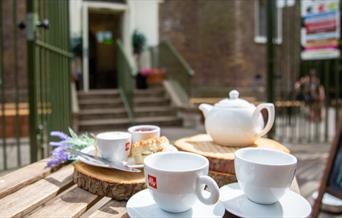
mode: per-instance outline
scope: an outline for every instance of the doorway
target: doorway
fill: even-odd
[[[89,89],[110,89],[117,88],[117,61],[116,54],[117,50],[116,45],[116,41],[121,38],[122,32],[122,17],[123,13],[119,11],[108,10],[102,9],[89,9],[88,39],[89,41]]]

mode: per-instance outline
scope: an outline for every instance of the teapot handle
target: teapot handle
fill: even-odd
[[[267,134],[271,129],[273,125],[275,117],[275,112],[274,105],[271,103],[262,103],[257,106],[253,114],[253,120],[255,128],[258,122],[259,116],[260,115],[262,110],[265,109],[267,110],[268,114],[268,119],[264,128],[260,131],[256,133],[257,138],[258,137],[261,137]]]

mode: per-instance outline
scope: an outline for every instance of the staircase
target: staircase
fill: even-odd
[[[171,102],[169,98],[166,94],[164,88],[160,86],[161,87],[157,87],[144,90],[135,90],[134,99],[134,108],[135,124],[149,124],[163,126],[178,126],[182,125],[182,120],[177,117],[177,112],[176,108],[172,107]]]
[[[118,90],[93,90],[88,92],[78,92],[78,98],[80,111],[79,114],[79,130],[86,132],[98,132],[103,131],[124,130],[133,124],[130,123],[126,110],[119,94]],[[170,100],[167,96],[163,87],[154,88],[143,90],[135,90],[134,99],[134,124],[149,124],[161,126],[178,126],[182,125],[182,120],[178,118],[176,109],[171,106]]]

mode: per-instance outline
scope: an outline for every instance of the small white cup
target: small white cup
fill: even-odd
[[[96,144],[99,150],[101,157],[105,158],[112,161],[126,161],[129,155],[131,147],[131,134],[130,134],[126,132],[121,132],[116,131],[112,132],[106,132],[100,133],[96,135]]]
[[[235,161],[234,161],[236,177],[241,188],[248,199],[256,203],[265,204],[272,204],[278,201],[285,193],[285,192],[290,186],[293,180],[295,174],[297,163],[297,159],[293,155],[272,149],[256,148],[243,148],[235,152]]]
[[[160,137],[160,127],[153,125],[135,125],[137,126],[133,126],[128,129],[128,132],[132,134],[132,142],[133,144],[141,140],[151,138],[156,138]]]
[[[208,172],[209,162],[205,157],[195,154],[187,152],[164,152],[152,154],[144,159],[144,171],[146,183],[155,201],[160,208],[166,211],[175,213],[187,211],[193,206],[197,198],[205,204],[213,204],[217,202],[219,198],[219,188],[215,181],[211,177],[207,176]],[[210,192],[210,196],[204,196],[203,191],[205,184]]]

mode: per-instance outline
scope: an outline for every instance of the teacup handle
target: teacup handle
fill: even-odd
[[[259,116],[260,115],[262,110],[265,109],[267,110],[268,114],[268,119],[264,128],[260,131],[256,133],[257,138],[258,137],[261,137],[267,134],[271,129],[273,125],[275,117],[275,112],[274,105],[271,103],[262,103],[257,106],[253,114],[253,118],[254,126],[256,126],[258,122]]]
[[[216,182],[212,178],[208,176],[202,175],[203,176],[199,176],[198,179],[196,191],[197,196],[201,202],[202,202],[205,204],[214,204],[218,201],[219,197],[219,188]],[[203,185],[205,185],[207,186],[210,193],[210,194],[208,197],[204,196],[203,189]]]

